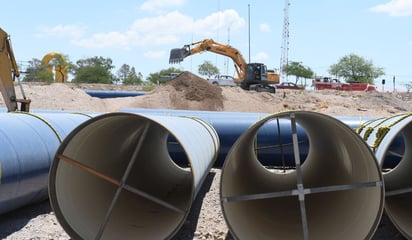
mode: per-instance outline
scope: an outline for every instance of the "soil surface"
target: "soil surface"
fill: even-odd
[[[100,112],[112,112],[127,108],[184,109],[235,112],[246,112],[273,113],[288,110],[303,110],[319,112],[333,116],[382,117],[411,111],[411,96],[407,93],[357,92],[325,90],[321,91],[307,90],[279,90],[274,94],[262,92],[246,91],[238,87],[221,87],[212,85],[200,77],[189,72],[185,72],[174,79],[141,96],[104,99],[93,97],[85,93],[84,89],[99,90],[129,91],[140,90],[140,86],[123,86],[117,85],[56,83],[48,85],[32,83],[22,84],[26,97],[32,100],[31,109],[41,109]],[[186,222],[173,239],[232,239],[220,208],[219,195],[220,169],[214,167],[210,172],[197,196]],[[71,239],[61,227],[54,214],[48,201],[25,207],[0,216],[0,238],[5,239]],[[373,239],[404,239],[384,215]],[[16,92],[21,95],[20,88],[16,87]],[[0,108],[5,106],[0,98]]]

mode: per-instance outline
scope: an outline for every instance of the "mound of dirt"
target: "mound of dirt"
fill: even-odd
[[[204,79],[187,71],[182,73],[172,80],[166,83],[166,85],[170,85],[174,87],[177,91],[182,93],[186,100],[191,101],[206,101],[209,106],[213,109],[219,108],[222,109],[223,107],[223,102],[222,89],[219,87],[211,84]]]
[[[248,112],[271,113],[290,110],[299,110],[314,111],[336,116],[383,117],[411,111],[412,94],[408,93],[372,92],[324,90],[286,90],[278,89],[275,94],[263,92],[246,91],[238,87],[222,87],[213,85],[204,79],[189,72],[185,72],[165,84],[158,86],[152,91],[142,96],[132,97],[99,99],[86,94],[84,89],[130,90],[136,90],[134,86],[123,86],[119,89],[117,85],[80,85],[68,83],[41,84],[37,83],[24,83],[23,87],[28,98],[32,100],[31,109],[48,109],[82,111],[114,112],[124,108],[142,108],[165,109],[196,110],[239,112]],[[16,86],[17,97],[21,98],[20,89]],[[2,97],[0,99],[0,107],[5,107]]]
[[[135,107],[167,108],[172,109],[207,110],[214,111],[219,111],[223,110],[223,104],[224,98],[222,94],[222,89],[209,83],[209,82],[202,78],[189,72],[183,72],[174,79],[169,81],[165,84],[156,88],[156,89],[141,98],[142,102],[140,104],[137,102],[131,105]],[[162,104],[157,104],[159,100]],[[156,104],[152,105],[155,100]]]

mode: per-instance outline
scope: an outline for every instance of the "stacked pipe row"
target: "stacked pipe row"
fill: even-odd
[[[43,116],[38,120],[48,126],[34,127],[36,131],[30,135],[39,144],[38,135],[53,137],[59,140],[50,144],[52,153],[41,157],[47,161],[36,172],[42,172],[51,165],[49,184],[49,196],[57,217],[65,230],[74,238],[112,238],[117,235],[126,238],[171,238],[178,230],[184,221],[194,198],[212,164],[222,164],[221,193],[222,210],[232,235],[239,239],[256,238],[323,239],[332,236],[337,239],[358,238],[370,238],[375,231],[383,211],[384,191],[381,169],[385,160],[376,160],[377,147],[373,148],[366,136],[360,137],[366,128],[370,138],[372,130],[381,127],[383,123],[374,125],[372,119],[364,125],[354,118],[341,119],[310,112],[287,112],[270,115],[263,114],[172,111],[152,110],[148,111],[126,109],[119,113],[102,114],[91,118],[76,114],[87,118],[76,121],[63,133],[59,133],[57,126],[67,120],[59,120],[57,124]],[[390,133],[383,136],[379,145],[391,149],[396,145],[407,145],[408,139],[399,135],[408,135],[407,123]],[[46,197],[47,185],[38,190],[23,194],[16,198],[26,200],[10,208],[6,200],[0,203],[0,207],[7,211]],[[2,160],[2,194],[7,173],[25,181],[25,189],[38,177],[27,177],[14,170],[8,170]],[[13,152],[20,152],[27,136],[13,144]],[[30,126],[18,126],[18,132],[1,138],[10,140]],[[406,237],[410,236],[401,224],[395,224]],[[32,157],[34,150],[30,149],[28,161],[39,162]],[[20,182],[6,191],[18,191]],[[15,121],[14,116],[27,115],[21,114],[4,114]],[[396,222],[398,216],[392,213],[389,218]],[[408,224],[408,218],[402,215],[402,221]],[[396,157],[404,162],[405,154]],[[408,183],[404,182],[402,186],[404,193]],[[20,160],[20,167],[29,165]],[[352,129],[360,126],[358,134]],[[14,197],[9,195],[8,201],[14,201]],[[397,126],[401,121],[395,121],[392,125]],[[34,126],[31,121],[25,124]],[[391,134],[391,140],[385,140]]]
[[[412,143],[412,114],[400,114],[389,117],[371,120],[359,127],[357,131],[372,149],[382,170],[385,184],[386,197],[385,200],[385,210],[395,227],[408,239],[412,239],[412,218],[411,214],[412,210],[412,206],[411,202],[412,196],[412,155],[410,147]],[[385,167],[388,161],[393,158],[398,159],[397,164],[388,168]]]
[[[57,149],[64,138],[76,127],[81,123],[93,117],[87,114],[63,113],[50,113],[4,113],[0,114],[0,154],[1,158],[0,167],[1,184],[0,185],[0,213],[4,213],[24,206],[39,201],[47,199],[48,195],[48,176],[51,162]]]

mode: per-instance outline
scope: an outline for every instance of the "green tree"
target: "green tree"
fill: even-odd
[[[122,84],[129,85],[134,85],[141,84],[142,82],[142,77],[141,73],[137,74],[134,67],[130,67],[129,65],[125,64],[123,64],[119,69],[117,72],[117,78]]]
[[[338,63],[330,66],[329,71],[330,74],[338,77],[342,77],[347,82],[358,82],[374,84],[374,79],[375,79],[385,74],[383,68],[374,66],[372,61],[364,59],[364,58],[359,56],[355,54],[350,54],[341,58]]]
[[[412,87],[412,82],[411,82],[404,84],[404,85],[408,93],[411,91]]]
[[[218,68],[215,66],[209,61],[204,61],[204,63],[198,66],[198,73],[203,76],[206,76],[210,78],[211,76],[216,75],[220,73]]]
[[[173,78],[171,77],[182,72],[182,70],[173,67],[169,67],[171,68],[161,70],[160,72],[152,73],[147,77],[147,80],[155,84],[160,84],[164,83],[169,80]]]
[[[112,60],[109,58],[97,57],[83,59],[81,59],[76,62],[77,65],[75,69],[75,77],[72,82],[79,83],[102,83],[109,84],[115,82],[116,80],[115,76],[110,72],[114,67],[112,64]]]
[[[314,74],[312,70],[308,67],[303,66],[300,62],[296,62],[292,61],[286,66],[282,66],[284,67],[282,69],[284,74],[297,77],[296,78],[295,80],[295,84],[298,84],[299,78],[303,78],[307,79],[308,78],[312,78]]]
[[[28,61],[29,65],[26,69],[25,74],[23,81],[28,82],[45,82],[49,83],[53,82],[53,73],[48,71],[47,66],[48,68],[48,66],[44,64],[43,65],[41,60],[34,58],[30,61]]]

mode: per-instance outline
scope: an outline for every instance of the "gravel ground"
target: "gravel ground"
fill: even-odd
[[[411,104],[394,94],[342,92],[318,92],[312,91],[290,92],[271,94],[244,91],[237,88],[222,88],[222,97],[213,98],[208,95],[189,95],[179,91],[175,91],[169,86],[161,87],[156,91],[144,97],[134,98],[125,98],[120,101],[115,99],[102,100],[90,97],[81,90],[71,85],[64,85],[54,84],[46,86],[28,85],[25,89],[29,97],[33,102],[33,108],[70,110],[113,111],[126,107],[133,107],[154,108],[159,107],[171,109],[192,109],[253,112],[274,112],[286,110],[304,110],[317,111],[332,115],[362,116],[386,116],[411,110]],[[173,240],[206,239],[232,239],[223,217],[220,206],[219,197],[220,169],[212,169],[197,196],[186,222],[175,236]],[[22,208],[0,216],[0,239],[48,239],[65,240],[70,238],[64,231],[55,217],[48,201],[46,201]],[[392,239],[397,240],[404,239],[384,215],[382,220],[373,238],[375,240]],[[204,96],[218,101],[204,103]],[[223,105],[223,109],[212,109]],[[210,109],[199,108],[209,106]],[[214,93],[208,90],[203,92]]]
[[[210,172],[197,196],[185,223],[173,239],[174,240],[210,239],[225,240],[232,240],[233,238],[230,234],[224,220],[219,201],[219,190],[220,174],[221,170],[213,168]],[[65,240],[70,239],[59,224],[54,214],[48,201],[37,203],[0,216],[0,235],[1,239],[15,240],[28,239],[44,239]],[[372,240],[400,240],[405,239],[384,215],[380,224]]]

